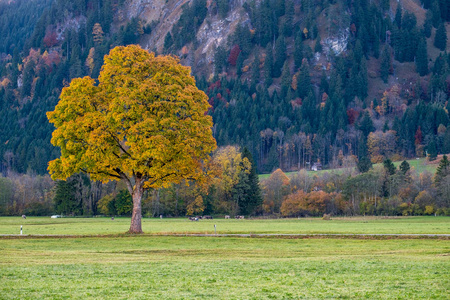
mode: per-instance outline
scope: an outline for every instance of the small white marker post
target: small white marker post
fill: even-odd
[[[22,230],[22,226],[21,224],[20,231],[20,235],[22,235],[23,231]]]
[[[215,235],[216,233],[216,224],[214,224],[214,225]]]

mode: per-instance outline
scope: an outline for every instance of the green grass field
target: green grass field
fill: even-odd
[[[413,170],[418,173],[429,172],[434,174],[439,163],[433,164],[427,163],[426,158],[417,159],[407,160]],[[307,173],[311,176],[321,176],[325,173],[336,174],[342,174],[345,169],[329,169],[317,171],[310,171]],[[269,178],[271,174],[262,174],[258,176],[260,180]],[[285,174],[290,177],[298,172],[286,172]],[[393,164],[398,168],[402,161],[398,161]],[[381,164],[375,164],[374,167],[383,165]]]
[[[217,225],[219,233],[450,233],[450,217],[417,217],[385,218],[369,217],[341,218],[325,221],[318,218],[267,220],[207,220],[192,222],[185,219],[144,219],[143,228],[147,235],[128,236],[123,234],[129,227],[130,218],[71,218],[53,219],[41,217],[22,219],[18,217],[1,217],[0,222],[0,234],[17,234],[21,224],[26,234],[86,235],[82,237],[24,237],[0,236],[0,299],[331,299],[448,299],[450,294],[450,241],[448,237],[432,238],[401,238],[368,237],[364,239],[346,238],[312,238],[276,237],[252,238],[232,237],[160,236],[164,233],[213,233],[213,224]]]
[[[218,233],[228,234],[233,233],[246,233],[259,234],[272,233],[295,234],[312,234],[321,233],[346,234],[450,234],[450,217],[442,217],[426,216],[424,217],[366,217],[334,218],[328,221],[317,218],[285,219],[278,219],[266,220],[260,219],[232,220],[218,219],[193,222],[185,218],[143,218],[143,232],[151,234],[178,233],[214,233],[214,224]],[[0,222],[0,234],[20,234],[20,226],[23,226],[23,234],[30,235],[46,234],[57,235],[105,235],[125,233],[129,228],[131,218],[117,218],[113,221],[109,218],[68,218],[52,219],[48,217],[29,217],[25,220],[19,217],[1,217]]]
[[[331,299],[448,299],[450,283],[449,240],[412,239],[390,240],[321,239],[236,238],[197,237],[136,236],[109,238],[74,238],[0,239],[0,299]]]

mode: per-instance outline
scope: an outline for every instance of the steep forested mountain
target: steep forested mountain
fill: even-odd
[[[59,151],[50,145],[51,127],[44,113],[54,108],[61,90],[72,78],[88,75],[96,77],[103,62],[103,57],[114,46],[138,43],[157,54],[173,54],[179,56],[183,64],[191,66],[199,87],[209,95],[214,125],[214,134],[219,146],[235,144],[247,147],[253,155],[260,172],[269,172],[279,167],[285,170],[304,168],[317,161],[326,166],[343,166],[346,156],[357,160],[362,171],[371,162],[379,162],[387,158],[396,159],[450,152],[449,104],[450,88],[450,56],[448,52],[450,23],[450,0],[370,0],[216,0],[32,0],[12,0],[0,2],[0,135],[0,170],[44,174],[49,160],[57,156]]]

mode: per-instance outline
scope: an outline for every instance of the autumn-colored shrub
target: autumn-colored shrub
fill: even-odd
[[[237,60],[238,57],[241,51],[239,45],[234,45],[230,52],[230,54],[228,58],[228,61],[231,66],[236,66]]]
[[[331,195],[323,191],[314,191],[307,194],[300,190],[295,193],[289,195],[283,202],[280,210],[283,216],[298,216],[307,214],[310,215],[320,215],[325,213],[327,205],[331,202]]]

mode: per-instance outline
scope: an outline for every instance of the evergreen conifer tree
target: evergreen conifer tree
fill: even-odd
[[[272,47],[270,43],[268,43],[266,47],[266,55],[264,63],[264,76],[265,86],[268,87],[272,84],[273,70],[273,56]]]
[[[391,160],[391,159],[388,158],[383,161],[383,165],[386,171],[389,175],[394,175],[396,171],[396,170],[395,166]]]
[[[391,62],[391,56],[387,45],[386,45],[383,51],[381,58],[380,69],[380,73],[382,80],[386,83],[388,82],[389,70],[390,70]]]
[[[399,27],[399,30],[402,26],[402,8],[400,4],[400,2],[397,6],[396,13],[395,12],[395,17],[394,21],[397,26],[398,29]]]
[[[273,77],[277,78],[280,77],[284,63],[286,59],[286,45],[284,36],[279,36],[275,44],[275,58],[273,70]]]
[[[361,120],[361,122],[359,128],[362,132],[364,137],[367,138],[370,133],[370,132],[374,131],[375,128],[374,127],[373,122],[368,112],[366,111],[364,114],[364,115]]]
[[[242,214],[248,215],[254,213],[256,208],[262,204],[262,196],[259,184],[259,180],[256,168],[256,165],[250,152],[245,146],[242,152],[242,157],[246,158],[250,161],[251,165],[250,173],[247,176],[248,181],[247,185],[248,187],[241,203],[240,208]]]
[[[300,68],[304,57],[303,52],[303,45],[302,32],[299,30],[295,39],[294,46],[294,52],[293,57],[294,55],[294,60],[296,68]]]
[[[291,75],[288,61],[285,61],[282,72],[281,79],[281,97],[284,98],[286,97],[287,93],[290,88],[291,82]]]
[[[321,38],[319,33],[317,36],[317,37],[314,49],[314,52],[319,53],[323,52],[322,51]]]
[[[426,38],[430,38],[432,30],[433,25],[432,22],[432,15],[431,11],[427,10],[426,14],[426,18],[423,25],[424,33]]]
[[[300,73],[298,79],[298,89],[297,87],[298,95],[301,99],[302,98],[306,97],[311,90],[311,83],[309,65],[306,59],[304,59],[302,65],[300,69]]]
[[[441,22],[442,24],[441,17],[441,13],[439,4],[439,0],[434,0],[432,3],[431,7],[432,17],[432,22],[434,27],[437,29]]]
[[[406,175],[406,174],[410,169],[410,164],[405,160],[400,164],[399,168],[401,172],[405,175]]]
[[[435,183],[437,184],[445,177],[450,174],[450,162],[447,157],[448,156],[444,155],[439,164],[439,165],[436,170],[435,177]]]
[[[445,26],[444,22],[441,22],[438,28],[437,28],[435,37],[434,42],[434,46],[443,51],[446,49],[447,41],[447,35]]]
[[[256,52],[254,60],[252,64],[251,71],[252,69],[252,82],[257,83],[259,82],[260,76],[260,61],[259,52]]]
[[[434,139],[428,144],[427,149],[427,153],[430,161],[432,161],[436,160],[438,152],[437,151],[437,146],[435,141]]]
[[[428,74],[428,62],[427,45],[426,40],[423,36],[420,40],[417,51],[416,56],[416,62],[415,60],[416,65],[416,69],[420,76],[424,76]]]

